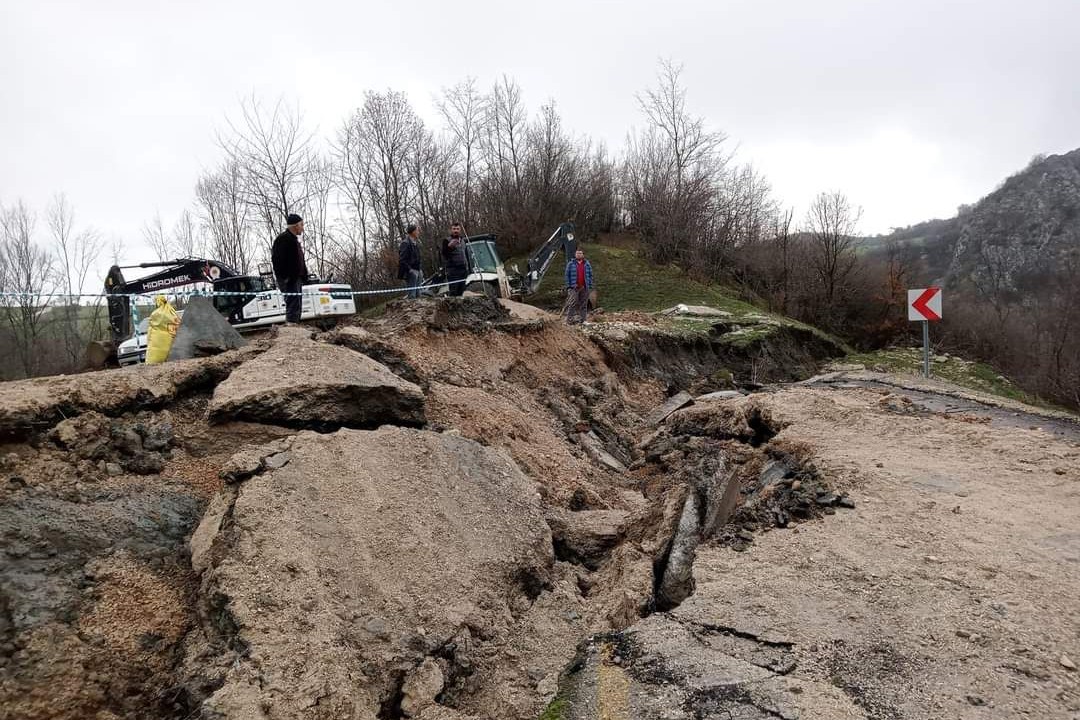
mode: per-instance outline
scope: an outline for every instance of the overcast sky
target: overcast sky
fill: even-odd
[[[485,88],[504,72],[519,80],[530,108],[554,98],[569,128],[604,140],[617,151],[630,127],[641,122],[634,95],[653,82],[659,56],[684,64],[689,108],[729,135],[741,161],[753,163],[768,177],[778,196],[801,216],[810,198],[821,190],[841,189],[865,210],[860,230],[869,234],[953,213],[959,204],[975,201],[1037,153],[1064,152],[1080,145],[1080,0],[778,0],[463,2],[432,0],[279,2],[268,0],[118,1],[5,0],[0,6],[0,71],[5,97],[0,118],[0,203],[22,198],[41,212],[54,192],[67,192],[81,224],[91,224],[126,242],[129,262],[152,259],[140,239],[140,226],[158,211],[169,225],[190,202],[199,171],[218,163],[215,133],[245,94],[296,100],[311,125],[329,137],[369,89],[403,89],[423,116],[436,124],[432,94],[471,75]]]

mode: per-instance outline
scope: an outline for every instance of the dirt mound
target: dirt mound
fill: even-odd
[[[451,331],[478,332],[505,324],[514,325],[510,310],[497,299],[480,296],[393,300],[387,304],[384,316],[373,324],[379,327],[397,330],[412,327],[425,327],[444,332]]]
[[[171,418],[166,410],[158,414],[144,412],[131,419],[110,419],[92,411],[61,422],[47,435],[55,445],[82,460],[93,461],[99,473],[114,476],[127,472],[143,475],[160,473],[164,468],[175,440]]]
[[[164,422],[110,420],[94,413],[61,423],[53,439],[36,448],[24,446],[6,457],[1,466],[6,479],[0,486],[0,706],[13,717],[49,719],[99,717],[98,711],[121,717],[171,716],[171,653],[187,628],[190,573],[184,549],[186,539],[199,520],[201,501],[186,483],[167,477],[126,475],[124,469],[152,473],[163,458],[159,451],[145,449],[172,442]]]
[[[200,591],[218,643],[233,648],[223,683],[203,708],[214,717],[354,717],[397,716],[402,684],[416,684],[416,673],[441,676],[427,702],[514,660],[493,649],[506,645],[517,621],[554,580],[551,538],[533,485],[502,455],[455,436],[385,427],[373,432],[343,430],[331,435],[299,434],[285,449],[269,447],[265,471],[228,490],[232,500],[209,551],[211,557]],[[196,672],[206,664],[203,657],[189,657],[189,666]]]

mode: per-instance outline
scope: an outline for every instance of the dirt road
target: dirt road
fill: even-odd
[[[1080,719],[1080,479],[1080,446],[1076,434],[992,423],[993,410],[931,415],[896,390],[831,386],[789,388],[768,396],[767,405],[789,426],[777,437],[812,444],[819,467],[856,500],[856,508],[795,527],[761,533],[743,553],[715,546],[700,549],[694,570],[698,591],[670,614],[649,618],[627,633],[639,645],[621,662],[632,682],[606,682],[607,717],[644,717],[643,712],[667,713],[668,718],[1057,718]],[[677,656],[667,647],[682,631],[687,636]],[[1043,419],[1031,416],[1027,425],[1037,428]],[[595,663],[610,673],[612,662]]]

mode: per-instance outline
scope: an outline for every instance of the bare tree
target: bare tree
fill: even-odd
[[[525,159],[525,135],[527,128],[527,117],[521,98],[521,91],[516,82],[504,74],[495,85],[483,105],[485,112],[482,124],[481,143],[486,158],[488,184],[485,189],[489,193],[496,193],[503,202],[516,200],[520,202],[522,195],[522,170]]]
[[[175,257],[176,253],[171,250],[171,240],[165,229],[160,212],[155,212],[154,218],[144,224],[142,232],[144,241],[155,253],[157,260],[162,261]]]
[[[242,102],[239,120],[228,123],[232,134],[219,137],[219,142],[229,161],[241,169],[245,200],[254,211],[265,233],[264,240],[267,249],[282,225],[287,214],[303,207],[307,199],[307,177],[312,161],[312,135],[304,126],[303,117],[299,110],[290,108],[280,99],[269,109],[253,96]]]
[[[174,253],[170,257],[196,257],[203,254],[201,239],[190,210],[184,209],[173,228],[171,236],[170,252]]]
[[[821,285],[825,308],[829,313],[836,307],[838,289],[842,288],[856,266],[855,246],[857,226],[861,216],[861,208],[854,207],[842,192],[820,193],[812,202],[806,217],[806,229],[811,245],[810,263]]]
[[[250,273],[254,261],[251,237],[251,209],[245,200],[242,168],[234,161],[226,161],[215,171],[204,173],[196,185],[195,192],[199,210],[199,219],[208,237],[209,246],[207,250],[213,258],[220,261],[242,273]]]
[[[677,196],[682,193],[692,168],[699,166],[712,170],[723,169],[710,162],[715,160],[718,149],[726,139],[726,135],[720,132],[708,130],[702,117],[691,115],[686,108],[686,91],[681,82],[682,66],[674,64],[669,60],[661,60],[657,87],[646,91],[637,97],[640,108],[654,128],[659,131],[667,143],[675,179],[675,192]]]
[[[305,245],[308,267],[315,270],[316,274],[322,278],[326,278],[330,272],[335,241],[330,215],[332,200],[331,194],[335,186],[335,168],[332,162],[323,158],[313,158],[305,180],[306,186],[305,195],[307,199],[303,211],[305,222]]]
[[[729,166],[730,157],[723,152],[724,133],[707,128],[704,118],[690,114],[686,106],[686,92],[681,82],[681,67],[661,60],[657,86],[638,96],[639,105],[648,122],[646,130],[629,135],[623,172],[623,194],[630,219],[646,239],[648,252],[658,262],[684,261],[700,271],[715,275],[726,267],[730,250],[744,242],[747,232],[757,232],[766,214],[767,186],[750,168],[734,172]]]
[[[0,223],[2,227],[3,280],[0,284],[4,291],[17,294],[5,302],[4,317],[10,328],[16,344],[16,352],[25,377],[33,376],[38,366],[38,346],[43,316],[49,306],[49,285],[52,279],[53,259],[49,252],[36,244],[34,237],[36,216],[21,200],[15,206],[0,211]]]
[[[377,220],[375,239],[384,244],[395,243],[401,235],[415,201],[415,188],[410,178],[409,165],[424,126],[403,93],[388,91],[384,93],[366,92],[364,103],[350,121],[352,142],[349,150],[357,155],[348,161],[363,179],[368,206]]]
[[[371,182],[371,170],[363,136],[363,125],[359,120],[359,111],[339,129],[337,141],[333,150],[336,163],[337,186],[346,199],[351,217],[344,233],[349,241],[341,247],[345,255],[339,262],[339,266],[352,268],[347,276],[366,285],[369,278],[369,232],[371,210],[368,200],[367,189]]]
[[[468,224],[475,220],[471,214],[471,195],[475,157],[480,141],[482,124],[486,112],[484,96],[476,89],[476,78],[470,77],[450,89],[444,89],[442,97],[437,100],[436,104],[456,142],[456,146],[461,157],[463,181],[462,219]]]
[[[56,278],[58,289],[67,295],[62,310],[62,339],[68,362],[68,370],[76,370],[80,366],[87,343],[98,335],[101,319],[99,298],[92,303],[83,303],[79,296],[84,292],[87,277],[97,262],[102,248],[100,235],[90,227],[79,232],[75,231],[74,210],[64,194],[57,194],[53,199],[47,211],[47,221],[53,240],[53,250],[56,260]]]

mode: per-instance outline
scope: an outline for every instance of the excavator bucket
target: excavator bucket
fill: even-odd
[[[91,341],[88,345],[86,350],[84,370],[101,370],[107,367],[113,367],[117,366],[116,350],[116,344],[110,340],[104,341]]]
[[[184,310],[180,326],[168,356],[168,361],[213,355],[243,346],[248,343],[227,320],[215,308],[209,297],[192,297]]]

